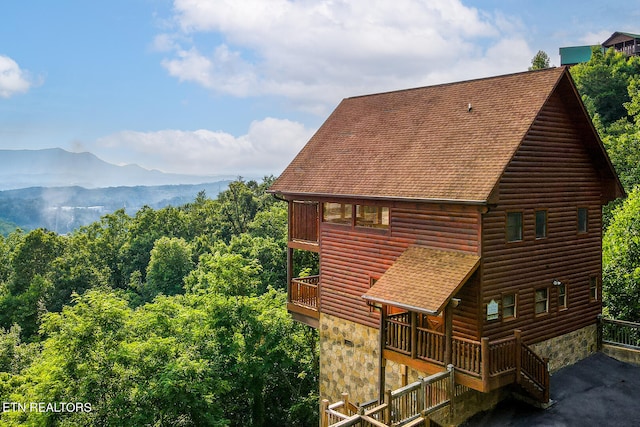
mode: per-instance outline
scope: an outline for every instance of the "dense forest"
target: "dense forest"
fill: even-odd
[[[63,236],[41,228],[28,232],[17,230],[0,239],[0,401],[9,406],[0,413],[0,425],[94,426],[315,426],[318,422],[318,359],[316,331],[293,322],[285,310],[287,206],[264,192],[274,179],[269,177],[260,182],[236,180],[214,200],[201,193],[190,203],[158,209],[146,207],[132,214],[119,210]],[[590,63],[573,66],[571,72],[586,106],[628,193],[627,199],[606,207],[603,249],[605,313],[615,318],[640,321],[640,181],[640,57],[629,58],[611,51],[595,51]],[[318,259],[307,253],[294,261],[296,274],[317,274]],[[38,403],[55,405],[39,412]],[[36,408],[19,406],[36,403]]]
[[[40,228],[25,234],[19,230],[0,240],[0,396],[1,402],[46,402],[91,404],[90,412],[81,406],[79,411],[50,412],[23,411],[18,407],[0,414],[1,425],[236,426],[317,425],[317,339],[315,331],[291,321],[285,309],[287,205],[264,193],[273,178],[267,178],[261,183],[236,180],[213,201],[201,192],[192,203],[159,209],[143,208],[130,217],[121,209],[64,237]],[[296,260],[298,271],[312,271],[318,267],[313,258]]]

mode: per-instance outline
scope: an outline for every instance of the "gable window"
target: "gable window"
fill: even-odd
[[[516,294],[513,293],[509,294],[504,294],[502,297],[502,316],[503,320],[508,320],[516,317]]]
[[[345,224],[350,225],[352,222],[352,204],[332,203],[323,203],[323,221],[325,222],[337,224]]]
[[[562,310],[567,308],[567,293],[566,284],[562,283],[561,282],[558,286],[558,310]]]
[[[535,315],[543,314],[548,312],[548,288],[540,288],[535,290]]]
[[[509,242],[521,241],[523,236],[522,217],[522,212],[507,212],[506,235],[508,243]]]
[[[588,209],[586,208],[578,208],[577,215],[577,222],[578,232],[580,233],[584,233],[588,232]]]
[[[535,213],[536,224],[535,222],[536,230],[536,239],[541,239],[547,237],[547,210],[538,210]]]
[[[590,276],[589,280],[590,292],[590,300],[595,301],[599,300],[598,299],[598,285],[597,287],[598,281],[596,276]]]
[[[378,228],[389,228],[389,208],[387,207],[374,206],[360,205],[356,205],[356,220],[355,222],[356,226]]]

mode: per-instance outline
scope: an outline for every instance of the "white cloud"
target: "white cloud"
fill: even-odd
[[[145,168],[161,170],[165,172],[200,175],[242,174],[252,176],[259,174],[279,174],[312,135],[313,131],[296,122],[272,118],[252,122],[246,135],[237,137],[221,131],[201,130],[192,131],[166,130],[150,132],[124,131],[99,139],[93,152],[101,158],[117,164],[128,163],[134,162]]]
[[[518,20],[496,14],[480,13],[477,9],[466,7],[458,0],[296,0],[250,0],[236,1],[174,0],[176,33],[193,39],[174,43],[177,38],[165,38],[163,46],[172,46],[171,53],[162,63],[171,75],[182,81],[191,81],[217,92],[239,96],[277,95],[285,97],[305,109],[324,115],[345,96],[442,82],[442,76],[448,81],[526,70],[533,54],[525,41],[526,32]],[[199,33],[215,33],[222,41],[216,46],[202,46],[195,41]],[[496,59],[495,50],[510,45],[519,49],[503,51]]]
[[[16,94],[27,92],[32,85],[28,73],[20,68],[18,64],[12,59],[6,56],[0,55],[0,97],[4,98],[8,98]]]

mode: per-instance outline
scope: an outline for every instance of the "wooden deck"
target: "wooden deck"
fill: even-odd
[[[290,281],[288,291],[288,301],[287,308],[294,319],[317,329],[319,323],[318,296],[318,288],[319,276],[310,276],[302,278],[295,278]]]
[[[487,338],[476,341],[454,336],[451,338],[450,349],[448,352],[445,334],[419,326],[416,316],[406,312],[387,316],[384,320],[384,342],[383,357],[411,367],[419,371],[431,374],[443,371],[447,365],[452,364],[455,368],[456,382],[482,392],[488,392],[512,383],[520,384],[529,394],[544,403],[549,401],[549,383],[548,360],[540,357],[522,342],[520,331],[515,331],[512,337],[491,341]]]

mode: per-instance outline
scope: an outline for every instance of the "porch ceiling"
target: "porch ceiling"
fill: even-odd
[[[398,257],[396,261],[371,288],[363,297],[367,300],[429,314],[437,314],[441,312],[449,301],[476,270],[480,263],[480,256],[470,254],[419,247],[410,247]]]

